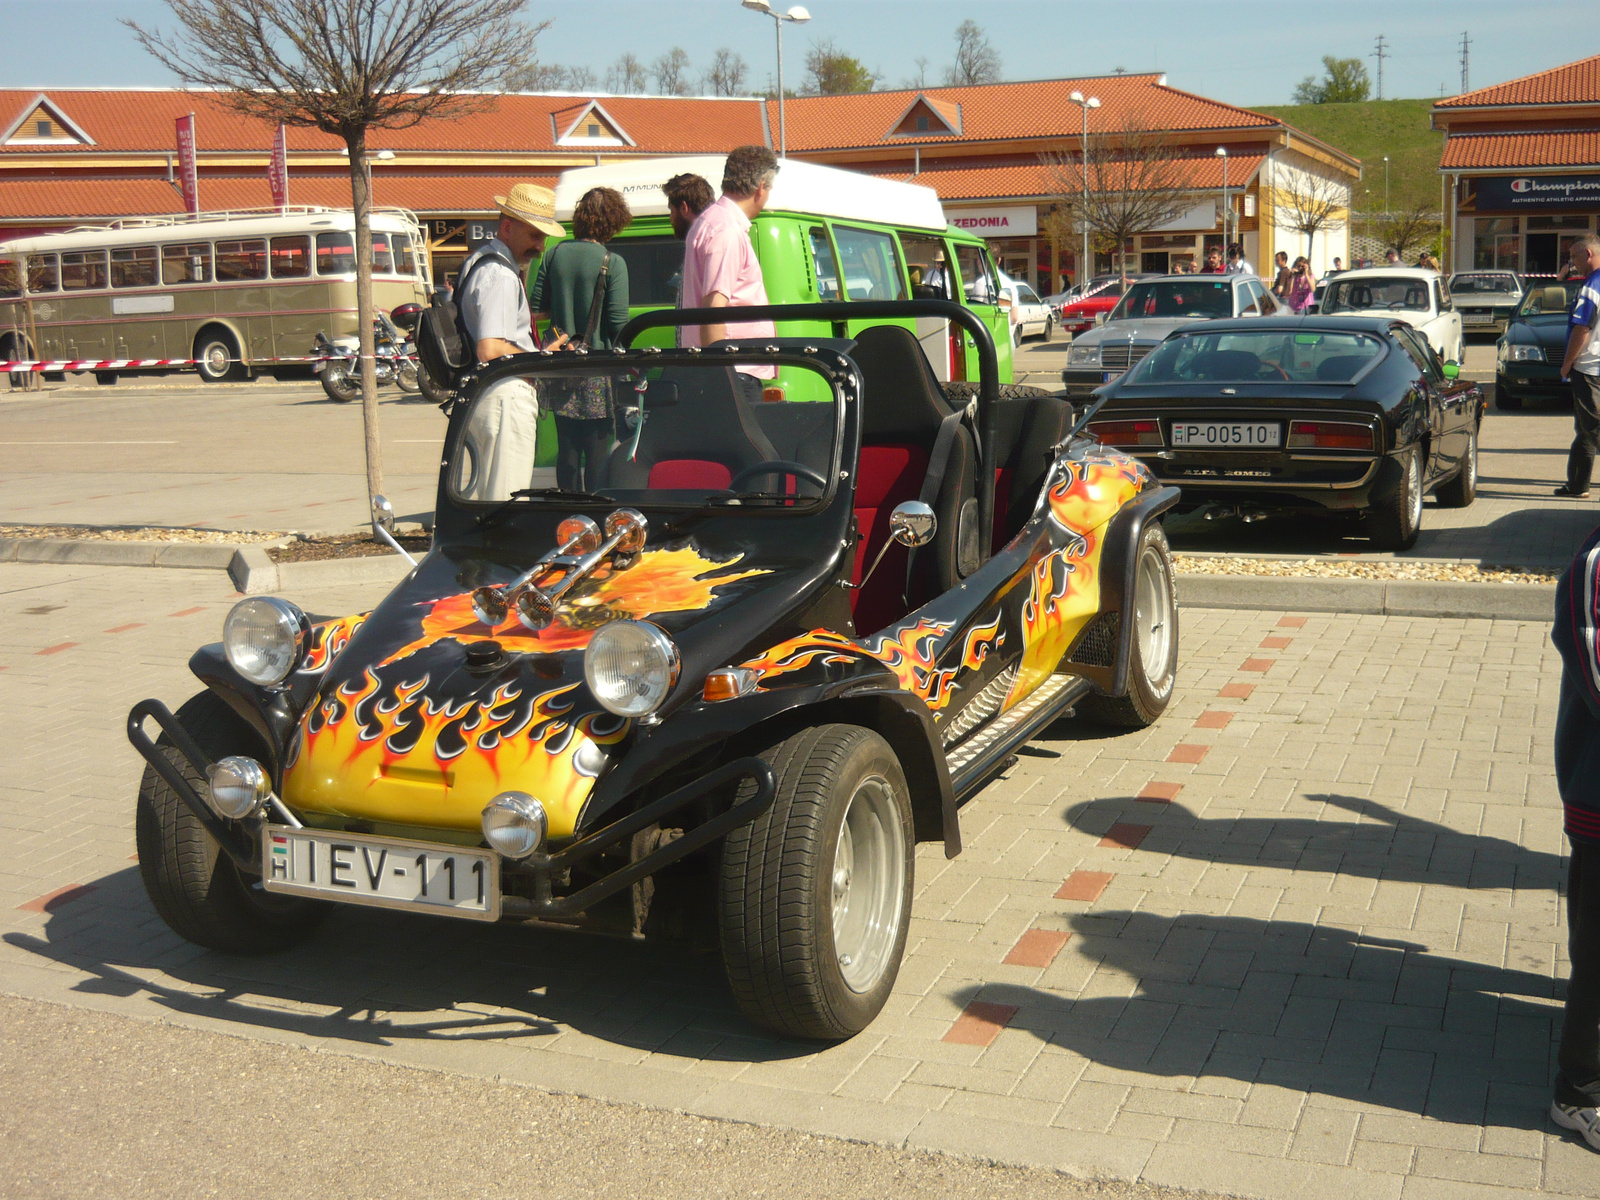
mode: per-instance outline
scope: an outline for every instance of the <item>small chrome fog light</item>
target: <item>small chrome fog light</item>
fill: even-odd
[[[524,792],[508,791],[496,795],[483,810],[481,821],[485,838],[491,848],[504,857],[515,860],[525,858],[540,848],[545,840],[548,824],[547,815],[541,802]]]
[[[271,793],[271,779],[262,765],[250,758],[242,756],[228,756],[207,768],[210,806],[222,817],[232,820],[244,819],[256,811]]]

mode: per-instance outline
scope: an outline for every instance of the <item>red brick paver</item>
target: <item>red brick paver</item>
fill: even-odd
[[[1141,790],[1136,799],[1143,801],[1149,801],[1169,803],[1176,799],[1177,795],[1181,792],[1183,785],[1175,783],[1154,781],[1149,783]]]
[[[39,913],[48,913],[95,890],[95,885],[68,885],[17,906],[21,910]]]
[[[126,632],[144,627],[143,623],[139,623],[135,622],[121,625],[107,629],[103,632],[110,634],[114,634]]]
[[[1205,745],[1179,743],[1169,754],[1166,761],[1173,763],[1197,764],[1201,762],[1209,751],[1210,747]]]
[[[1220,710],[1209,710],[1202,713],[1194,723],[1194,728],[1209,729],[1221,729],[1226,727],[1233,718],[1234,714],[1230,711]]]
[[[1112,825],[1103,839],[1097,844],[1101,847],[1108,848],[1137,849],[1141,843],[1151,830],[1151,826],[1120,822]]]
[[[988,1047],[1018,1011],[1018,1006],[979,1001],[969,1003],[942,1040],[950,1043]]]
[[[80,643],[68,641],[49,647],[40,650],[36,652],[37,655],[44,656],[53,655],[75,647]]]
[[[1292,641],[1292,638],[1284,637],[1267,637],[1262,639],[1259,645],[1261,649],[1275,649],[1279,650],[1288,648]]]
[[[1071,873],[1054,895],[1056,899],[1092,902],[1098,899],[1115,876],[1111,873],[1079,870]]]
[[[175,618],[198,614],[206,611],[204,607],[196,606],[174,612],[168,615]]]
[[[1252,658],[1245,659],[1240,669],[1244,671],[1263,673],[1267,672],[1273,664],[1273,659]]]
[[[1286,615],[1281,617],[1277,623],[1278,626],[1288,628],[1302,628],[1306,623],[1307,618],[1304,616]]]
[[[1065,946],[1072,936],[1069,932],[1035,928],[1026,931],[1003,960],[1006,964],[1042,968],[1050,966],[1060,951]]]
[[[1221,688],[1218,694],[1220,698],[1248,699],[1256,685],[1244,683],[1231,683]]]

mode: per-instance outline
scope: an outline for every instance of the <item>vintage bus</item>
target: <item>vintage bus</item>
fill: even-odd
[[[137,218],[0,243],[0,360],[194,360],[199,374],[208,381],[245,378],[261,366],[305,359],[319,330],[333,336],[356,334],[355,220],[352,211],[292,206],[288,209]],[[384,312],[406,302],[426,303],[429,286],[426,245],[413,213],[381,208],[372,212],[374,302]],[[101,382],[112,382],[115,372],[99,372]]]

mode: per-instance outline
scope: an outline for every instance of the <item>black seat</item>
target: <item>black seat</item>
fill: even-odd
[[[1336,382],[1347,382],[1355,376],[1371,358],[1367,356],[1355,355],[1345,355],[1325,359],[1317,367],[1316,377],[1319,381]]]
[[[635,459],[630,457],[631,437],[617,446],[610,455],[605,485],[618,488],[711,491],[727,488],[740,472],[756,464],[781,458],[740,397],[732,367],[665,371],[660,379],[652,381],[644,398],[646,425]]]
[[[1220,350],[1199,356],[1195,365],[1195,376],[1200,379],[1224,381],[1253,380],[1261,369],[1261,359],[1250,351],[1234,350]]]
[[[991,457],[995,472],[995,495],[992,546],[997,549],[1020,530],[1033,513],[1045,476],[1054,460],[1056,447],[1064,440],[1071,425],[1072,405],[1058,396],[1046,395],[1001,396],[995,415],[995,443]]]

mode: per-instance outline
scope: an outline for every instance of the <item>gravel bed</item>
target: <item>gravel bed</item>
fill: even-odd
[[[1271,559],[1174,553],[1175,567],[1180,574],[1280,577],[1350,578],[1375,580],[1551,584],[1559,577],[1559,570],[1476,565],[1457,562],[1307,558],[1303,559]]]
[[[267,552],[274,563],[286,563],[387,555],[395,553],[387,543],[373,540],[371,534],[364,531],[350,534],[299,538],[281,546],[269,547]],[[414,556],[420,556],[431,548],[431,536],[408,534],[397,537],[400,544]]]
[[[63,525],[28,525],[0,524],[0,537],[10,538],[66,539],[120,541],[149,541],[224,544],[256,544],[280,540],[293,535],[285,531],[247,531],[199,529],[183,527],[110,527]]]

